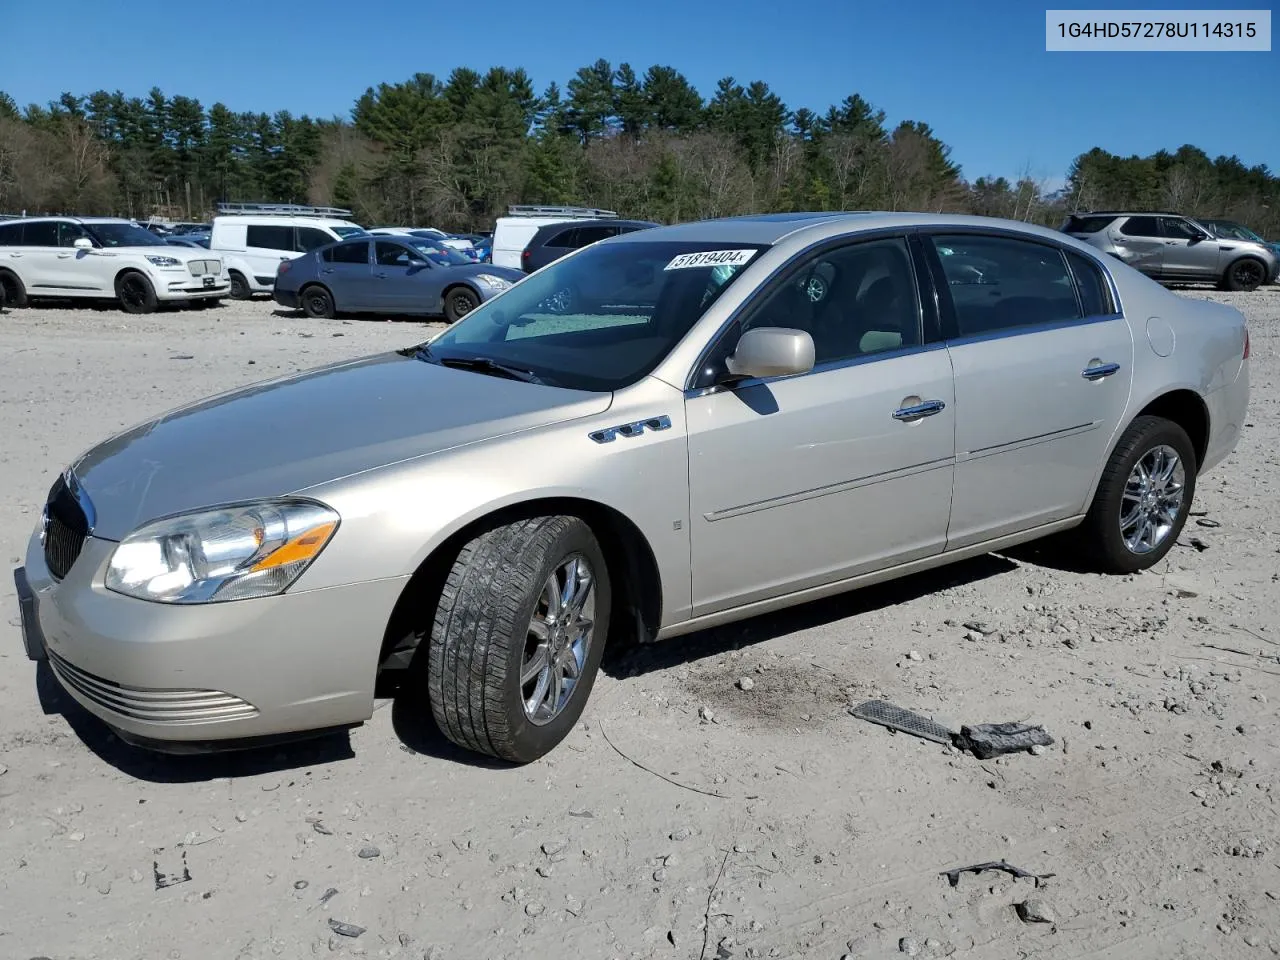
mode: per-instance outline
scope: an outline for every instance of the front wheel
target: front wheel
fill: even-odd
[[[546,516],[518,521],[481,534],[462,549],[443,587],[428,643],[427,683],[432,712],[441,732],[459,746],[514,762],[527,763],[542,757],[564,739],[580,717],[593,684],[605,644],[610,615],[611,587],[604,556],[588,524],[573,516]]]
[[[1187,519],[1193,498],[1198,467],[1195,450],[1186,432],[1177,424],[1161,417],[1139,416],[1125,431],[1107,463],[1086,520],[1079,530],[1081,545],[1103,572],[1130,573],[1152,567],[1172,549]]]
[[[115,283],[115,292],[122,309],[130,314],[147,314],[155,311],[158,303],[154,288],[149,280],[141,273],[129,272],[118,277]]]
[[[457,287],[448,291],[445,296],[444,311],[449,322],[453,323],[473,310],[479,303],[479,298],[473,291],[465,287]]]
[[[1261,285],[1266,279],[1266,269],[1262,263],[1253,259],[1245,258],[1235,262],[1228,267],[1224,275],[1223,285],[1228,291],[1245,292],[1251,292]]]

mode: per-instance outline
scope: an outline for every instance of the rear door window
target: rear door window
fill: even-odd
[[[970,234],[931,237],[943,269],[954,312],[957,337],[965,337],[1005,331],[1027,326],[1075,320],[1082,316],[1072,278],[1062,251],[1055,246],[1006,237]]]
[[[7,224],[0,223],[0,246],[21,246],[23,230],[23,224],[19,223]]]
[[[1103,230],[1116,218],[1112,216],[1093,216],[1071,215],[1062,228],[1062,232],[1081,234],[1094,234]]]
[[[24,232],[23,241],[23,246],[35,246],[54,247],[58,246],[58,221],[38,221],[26,223]]]
[[[1121,228],[1121,232],[1128,236],[1151,238],[1158,238],[1163,236],[1158,218],[1146,216],[1129,217]]]
[[[1099,266],[1088,257],[1072,251],[1067,251],[1066,256],[1073,276],[1075,280],[1083,314],[1087,317],[1112,315],[1117,312],[1111,297],[1110,289]]]
[[[578,228],[569,228],[553,235],[552,237],[547,240],[545,246],[560,249],[566,248],[571,249],[581,245],[576,242],[576,238],[578,233]]]
[[[326,262],[349,264],[368,264],[368,241],[351,241],[328,248],[323,252],[322,257]]]
[[[247,246],[256,248],[290,252],[294,252],[294,229],[289,226],[265,225],[252,225],[247,226]]]
[[[594,227],[582,227],[577,230],[573,245],[577,249],[618,234],[617,226],[596,226]]]

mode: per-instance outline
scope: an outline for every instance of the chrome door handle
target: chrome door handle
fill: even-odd
[[[902,421],[911,421],[935,415],[945,409],[945,402],[938,400],[931,400],[910,406],[900,408],[893,413],[893,418]]]
[[[1104,363],[1085,368],[1081,374],[1084,379],[1091,381],[1099,380],[1110,376],[1116,373],[1120,368],[1119,363]]]

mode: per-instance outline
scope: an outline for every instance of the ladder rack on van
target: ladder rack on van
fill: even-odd
[[[556,217],[594,219],[602,219],[617,218],[618,214],[614,211],[601,209],[580,207],[561,206],[525,205],[510,205],[507,213],[512,216],[543,217],[541,216]]]
[[[216,207],[217,213],[223,215],[243,214],[312,217],[338,219],[351,219],[352,211],[347,209],[327,206],[313,206],[279,203],[217,203]]]

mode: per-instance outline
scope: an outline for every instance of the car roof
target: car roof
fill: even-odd
[[[137,225],[135,221],[126,218],[106,217],[84,217],[68,215],[48,215],[33,217],[21,217],[0,221],[6,224],[17,223],[45,222],[50,221],[74,222],[86,224],[105,223],[111,223]]]
[[[678,241],[698,243],[715,242],[773,245],[794,234],[806,233],[816,238],[827,235],[835,236],[850,232],[915,227],[947,227],[997,230],[1012,230],[1061,242],[1065,236],[1059,231],[1020,221],[968,215],[866,211],[850,212],[807,212],[749,215],[686,223],[638,231],[601,241],[605,243],[644,243]]]

